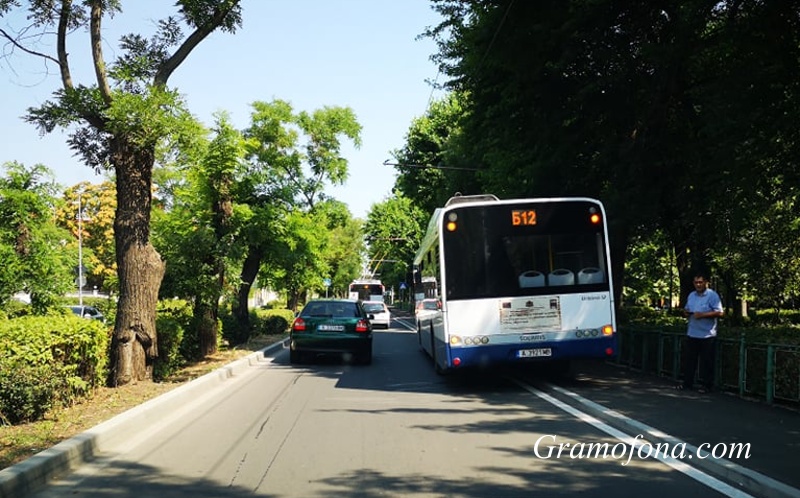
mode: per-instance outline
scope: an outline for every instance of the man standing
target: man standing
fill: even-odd
[[[708,288],[708,279],[704,273],[696,273],[693,279],[694,290],[688,296],[686,305],[683,311],[688,320],[687,336],[685,341],[686,351],[683,373],[683,382],[676,387],[680,390],[692,389],[699,360],[702,385],[697,391],[703,393],[712,388],[714,383],[714,370],[715,340],[717,333],[718,318],[723,317],[723,307],[719,295],[713,290]]]

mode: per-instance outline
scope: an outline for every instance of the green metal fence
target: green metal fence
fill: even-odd
[[[734,392],[743,397],[755,397],[770,403],[786,404],[800,407],[800,345],[776,344],[760,342],[748,342],[743,332],[738,338],[718,337],[716,347],[715,384],[718,389]],[[680,380],[684,331],[627,327],[621,327],[619,335],[619,354],[614,362],[633,369],[671,378],[676,381]]]

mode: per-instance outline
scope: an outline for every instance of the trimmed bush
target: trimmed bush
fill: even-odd
[[[251,312],[252,332],[252,336],[269,335],[280,335],[288,332],[294,318],[294,314],[291,310],[285,309],[256,309]]]
[[[55,404],[60,393],[64,388],[63,380],[56,368],[50,365],[30,365],[20,361],[11,361],[7,359],[0,359],[0,423],[15,424],[35,421],[41,419]]]
[[[110,340],[110,330],[100,322],[69,315],[54,315],[50,316],[32,316],[0,321],[0,358],[2,362],[3,382],[15,383],[13,390],[4,384],[0,398],[0,411],[7,420],[31,421],[31,417],[40,417],[55,403],[70,404],[78,397],[87,395],[93,388],[103,384],[107,374],[108,351]],[[32,404],[42,403],[41,407],[33,408]]]
[[[156,327],[158,340],[159,356],[154,365],[154,380],[163,380],[187,362],[197,357],[199,353],[199,339],[196,333],[191,333],[192,313],[191,305],[187,300],[160,300],[157,307]]]

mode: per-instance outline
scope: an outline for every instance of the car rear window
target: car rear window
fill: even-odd
[[[301,314],[301,316],[310,317],[330,317],[345,318],[360,317],[361,314],[356,303],[340,303],[334,302],[326,303],[319,302],[315,303],[309,303],[304,309]]]
[[[371,304],[364,304],[364,307],[365,311],[370,312],[383,312],[385,307],[381,304],[373,303]]]

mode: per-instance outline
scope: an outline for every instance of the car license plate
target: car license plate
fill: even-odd
[[[523,349],[518,351],[517,357],[521,358],[544,357],[550,357],[552,354],[551,348],[537,348],[535,349]]]
[[[318,326],[318,330],[321,331],[344,331],[344,328],[345,329],[343,325],[329,325],[323,324]]]

